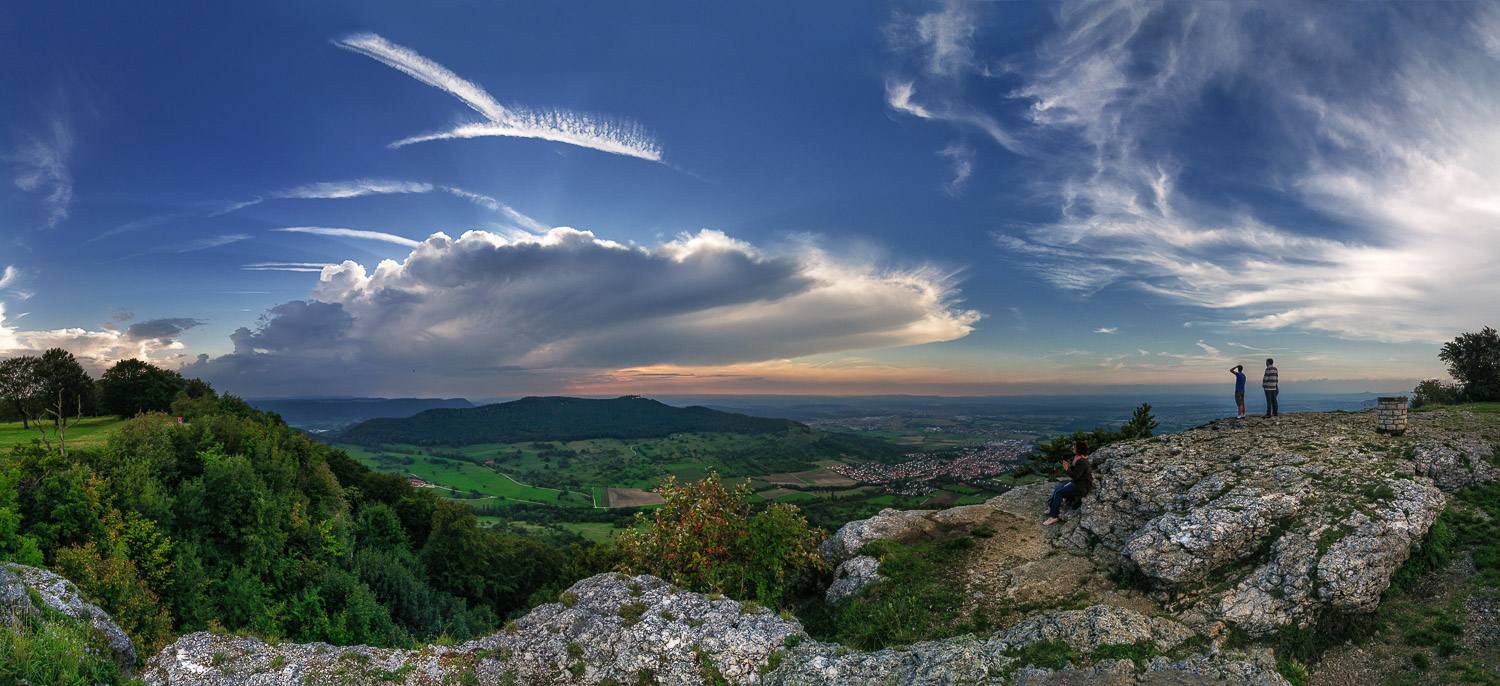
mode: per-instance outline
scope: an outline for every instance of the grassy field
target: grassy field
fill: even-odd
[[[66,431],[66,439],[69,446],[82,448],[86,447],[93,448],[102,447],[112,431],[124,421],[114,416],[84,418]],[[0,450],[8,450],[12,445],[28,443],[33,439],[40,438],[41,434],[34,424],[29,428],[24,428],[21,422],[0,423]],[[45,424],[50,439],[56,446],[56,436],[49,424]]]
[[[380,471],[416,477],[433,484],[441,485],[440,494],[447,495],[454,491],[484,500],[492,498],[523,502],[584,507],[594,507],[594,489],[568,490],[536,487],[520,483],[507,474],[467,462],[419,454],[413,452],[373,451],[355,446],[338,446],[364,464]]]

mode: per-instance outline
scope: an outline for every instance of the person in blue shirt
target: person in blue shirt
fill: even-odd
[[[1238,410],[1237,419],[1245,419],[1244,397],[1246,384],[1246,378],[1244,374],[1242,365],[1237,365],[1229,370],[1235,376],[1236,380],[1234,397]]]

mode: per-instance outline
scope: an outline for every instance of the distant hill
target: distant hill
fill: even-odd
[[[377,418],[403,418],[428,410],[442,408],[474,408],[473,403],[461,398],[440,399],[436,398],[371,398],[349,397],[304,397],[300,398],[278,398],[250,399],[246,401],[258,410],[278,413],[290,426],[312,431],[326,431],[340,429],[359,422]]]
[[[403,419],[373,419],[351,426],[333,439],[337,442],[371,446],[383,444],[445,445],[459,446],[486,443],[509,443],[525,441],[567,441],[600,438],[632,439],[668,436],[675,433],[702,432],[752,434],[780,433],[795,429],[810,431],[806,426],[790,420],[763,418],[714,410],[698,406],[679,408],[636,395],[604,400],[566,397],[535,397],[465,409],[431,409]]]

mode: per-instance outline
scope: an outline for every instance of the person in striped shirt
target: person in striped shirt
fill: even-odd
[[[1279,415],[1277,400],[1279,378],[1277,369],[1272,358],[1267,358],[1262,384],[1266,399],[1266,418],[1273,417]]]

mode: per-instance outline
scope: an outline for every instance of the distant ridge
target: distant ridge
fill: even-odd
[[[404,419],[373,419],[351,426],[333,439],[340,442],[371,446],[398,443],[421,445],[462,445],[532,441],[567,441],[600,438],[630,439],[660,437],[683,432],[706,432],[752,434],[785,432],[794,429],[809,430],[806,426],[790,420],[764,418],[719,411],[699,406],[679,408],[636,395],[603,400],[566,397],[535,397],[465,409],[431,409]]]
[[[441,408],[473,408],[473,404],[464,398],[374,398],[352,397],[247,398],[249,404],[259,410],[278,413],[290,426],[313,431],[322,431],[340,429],[355,423],[375,418],[396,418],[407,417],[426,410]]]

